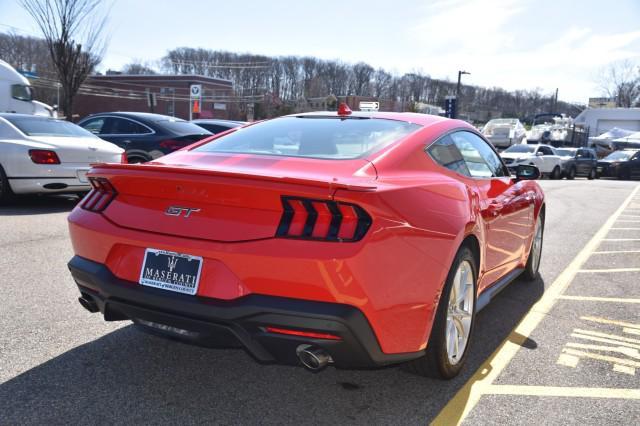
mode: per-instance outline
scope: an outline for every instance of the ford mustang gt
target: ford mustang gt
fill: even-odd
[[[535,280],[540,262],[545,214],[544,195],[534,179],[540,176],[536,167],[522,164],[512,176],[490,144],[471,126],[461,121],[413,113],[352,112],[343,104],[338,111],[287,116],[256,123],[209,138],[147,164],[96,164],[89,174],[93,189],[68,217],[75,255],[68,265],[80,292],[80,302],[89,312],[101,312],[106,320],[132,320],[143,329],[203,345],[240,345],[261,362],[300,364],[317,371],[329,364],[342,368],[374,367],[408,361],[416,373],[450,379],[459,372],[469,351],[476,313],[517,276]]]

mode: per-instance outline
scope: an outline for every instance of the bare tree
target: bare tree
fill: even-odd
[[[616,100],[616,106],[621,107],[631,107],[637,104],[640,100],[640,67],[639,65],[627,60],[612,63],[602,71],[599,80],[603,90],[608,96]]]
[[[36,22],[42,32],[61,86],[61,105],[67,120],[71,121],[73,113],[73,101],[81,85],[101,61],[105,47],[104,31],[106,20],[106,14],[101,12],[101,0],[20,0],[21,4]]]

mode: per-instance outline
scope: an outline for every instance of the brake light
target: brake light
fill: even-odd
[[[276,237],[306,239],[326,241],[351,242],[360,240],[367,232],[371,224],[371,217],[360,207],[354,204],[332,201],[316,200],[294,197],[281,197],[284,211],[276,233]]]
[[[268,326],[263,328],[266,332],[280,334],[312,338],[334,340],[342,340],[342,338],[338,336],[329,333],[313,332],[304,331],[280,328]]]
[[[190,145],[194,143],[194,141],[188,140],[177,140],[170,139],[159,142],[159,146],[170,151],[175,151]]]
[[[111,202],[117,196],[117,192],[108,179],[100,177],[89,177],[89,180],[93,188],[89,194],[83,199],[80,205],[82,209],[94,212],[102,212]]]
[[[347,115],[351,115],[352,113],[352,111],[346,103],[343,102],[339,104],[338,111],[338,115],[340,116]]]
[[[29,154],[32,161],[37,164],[60,164],[60,160],[55,151],[49,150],[41,150],[36,149],[32,150],[29,150]]]
[[[121,164],[128,164],[128,160],[126,152],[123,152],[121,155]]]

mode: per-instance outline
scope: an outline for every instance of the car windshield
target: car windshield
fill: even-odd
[[[627,160],[636,152],[634,151],[615,151],[605,157],[605,160]]]
[[[87,137],[96,138],[96,136],[79,126],[67,121],[42,117],[30,116],[6,116],[2,116],[13,124],[24,134],[28,136],[42,136],[65,137]]]
[[[214,152],[227,152],[276,155],[295,157],[309,157],[331,159],[353,159],[381,149],[386,146],[421,128],[419,125],[406,122],[386,119],[317,117],[282,117],[240,129],[228,135],[199,147],[193,151]]]
[[[156,124],[169,131],[176,134],[181,135],[211,135],[211,132],[199,126],[194,123],[181,120],[161,120],[156,122]]]
[[[513,145],[506,149],[504,152],[515,153],[531,153],[535,152],[535,146],[531,145],[521,144],[517,144],[519,145]]]
[[[558,156],[568,156],[572,157],[575,156],[576,152],[576,150],[566,149],[560,149],[556,148],[556,152]]]

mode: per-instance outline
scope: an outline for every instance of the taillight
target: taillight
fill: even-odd
[[[55,151],[50,150],[46,150],[32,149],[34,150],[29,150],[29,154],[32,161],[37,164],[60,164],[60,160]]]
[[[128,164],[128,160],[126,152],[123,152],[121,155],[121,164]]]
[[[117,192],[111,183],[106,178],[98,177],[89,177],[89,180],[93,188],[89,194],[82,200],[80,207],[83,209],[94,212],[100,212],[104,210],[117,195]]]
[[[354,204],[332,201],[316,200],[294,197],[281,197],[284,211],[276,233],[276,237],[307,239],[326,241],[352,242],[360,240],[367,232],[371,224],[371,217],[360,207]]]
[[[194,141],[190,140],[178,140],[168,139],[170,140],[166,140],[159,142],[159,146],[170,151],[175,151],[190,145],[194,143]]]

